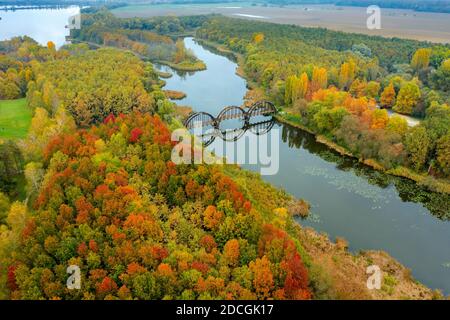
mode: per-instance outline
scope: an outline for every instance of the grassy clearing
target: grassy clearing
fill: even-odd
[[[18,139],[23,138],[26,136],[29,127],[31,123],[32,115],[32,111],[27,106],[25,97],[21,99],[11,100],[0,100],[0,138],[7,139]]]

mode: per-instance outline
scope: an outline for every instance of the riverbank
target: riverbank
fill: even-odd
[[[400,166],[389,169],[385,167],[375,159],[364,159],[355,155],[344,147],[332,141],[325,136],[316,133],[302,124],[295,121],[290,120],[286,118],[286,114],[279,115],[274,116],[278,121],[292,126],[305,131],[315,136],[317,142],[325,145],[331,149],[337,152],[341,155],[353,158],[375,170],[391,175],[408,179],[413,181],[420,185],[425,187],[434,192],[436,192],[450,195],[450,182],[443,179],[439,179],[423,174],[419,174],[404,166]]]
[[[434,291],[413,279],[410,271],[386,252],[377,250],[360,251],[356,254],[349,251],[347,241],[338,237],[334,243],[327,235],[295,222],[294,218],[289,218],[285,225],[289,225],[290,234],[298,240],[302,253],[302,257],[309,270],[311,286],[321,286],[320,290],[316,289],[315,299],[437,299],[444,298],[439,291]],[[259,211],[267,218],[282,212],[288,207],[292,197],[263,180],[258,174],[247,171],[235,166],[226,166],[223,171],[237,182],[246,196]],[[367,266],[377,265],[382,273],[381,290],[368,290],[367,285]]]

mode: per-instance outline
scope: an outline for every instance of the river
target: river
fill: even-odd
[[[303,131],[277,122],[268,136],[278,130],[279,144],[279,169],[276,175],[262,175],[265,180],[300,198],[306,199],[313,207],[309,219],[297,221],[301,224],[329,234],[332,239],[339,236],[349,240],[349,249],[355,252],[360,250],[377,249],[386,251],[410,269],[414,277],[429,287],[442,289],[445,294],[450,293],[450,246],[449,197],[430,193],[418,187],[411,181],[385,175],[358,163],[352,159],[344,158],[315,141],[313,136]],[[247,90],[245,80],[235,74],[237,63],[198,44],[191,38],[185,38],[185,45],[207,64],[207,70],[193,73],[178,73],[166,66],[159,67],[163,71],[169,71],[174,75],[166,80],[166,89],[182,91],[187,94],[186,98],[177,101],[178,104],[191,106],[197,111],[206,111],[215,116],[226,106],[243,104],[243,98]],[[242,165],[247,169],[259,171],[260,165]],[[222,141],[217,139],[211,146],[214,150]],[[257,139],[270,140],[266,137],[262,136]],[[251,134],[247,132],[242,139]]]
[[[0,6],[0,40],[8,39],[15,36],[21,36],[26,35],[31,37],[42,45],[46,45],[48,41],[53,41],[58,48],[65,43],[65,37],[69,34],[69,30],[65,28],[71,16],[78,14],[80,10],[78,6],[69,6],[64,8],[58,7],[42,9],[40,8],[28,9],[6,10],[7,6]]]
[[[343,158],[319,143],[310,134],[290,126],[275,123],[269,134],[257,137],[258,143],[269,137],[275,139],[275,143],[279,148],[279,171],[274,175],[263,175],[264,179],[298,197],[307,200],[312,206],[310,218],[297,221],[301,224],[328,233],[332,239],[338,236],[348,239],[351,251],[373,249],[386,251],[410,269],[417,280],[432,288],[439,288],[446,294],[450,294],[450,226],[449,197],[430,193],[407,180],[384,175],[347,158]],[[235,74],[236,63],[203,47],[190,38],[185,38],[185,45],[207,64],[207,70],[193,73],[177,73],[167,67],[161,68],[174,74],[166,82],[166,89],[184,91],[188,96],[177,103],[191,106],[198,111],[207,111],[216,116],[224,106],[241,105],[246,91],[246,81]],[[44,45],[50,40],[61,46],[68,31],[64,27],[73,12],[62,10],[23,10],[12,12],[0,11],[0,40],[19,35],[29,35]],[[260,165],[243,165],[245,169],[260,171]],[[222,140],[217,139],[210,147],[215,148]],[[252,132],[246,132],[241,139],[250,136]]]

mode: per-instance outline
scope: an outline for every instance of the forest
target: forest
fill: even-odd
[[[6,233],[4,248],[12,250],[1,255],[8,260],[7,287],[12,298],[31,299],[118,299],[189,299],[200,298],[243,299],[270,298],[307,299],[311,297],[306,269],[294,240],[281,228],[263,219],[238,189],[237,185],[217,168],[209,166],[175,166],[170,160],[171,149],[170,132],[159,117],[133,113],[129,116],[107,117],[103,123],[86,130],[55,136],[44,150],[44,166],[46,170],[42,186],[33,205],[34,215],[27,214],[27,209],[18,204],[12,205],[6,221],[10,231]],[[67,289],[64,285],[66,265],[79,265],[83,271],[83,289],[74,292]]]
[[[57,51],[51,42],[44,48],[27,38],[16,38],[1,44],[3,61],[28,72],[26,96],[34,114],[28,136],[21,141],[1,143],[2,192],[0,196],[0,263],[0,298],[16,299],[311,299],[313,292],[300,244],[289,232],[294,223],[285,208],[274,206],[287,204],[290,197],[274,191],[273,208],[263,212],[254,208],[236,183],[217,166],[197,165],[176,165],[170,161],[172,146],[169,126],[181,126],[174,117],[173,108],[160,89],[160,83],[150,64],[139,60],[135,55],[114,49],[89,50],[84,44],[66,46]],[[67,266],[76,264],[82,269],[82,290],[71,291],[65,286]],[[15,195],[18,185],[2,183],[15,175],[24,175],[24,195]]]
[[[383,260],[411,292],[401,292],[401,297],[441,298],[435,293],[416,282],[405,269],[384,254],[354,255],[346,251],[347,246],[342,239],[335,244],[296,223],[292,215],[308,215],[309,205],[262,181],[259,176],[230,165],[176,165],[170,160],[174,143],[170,139],[171,131],[182,126],[177,107],[162,88],[164,84],[150,61],[165,61],[176,64],[198,61],[183,49],[176,35],[196,33],[199,39],[224,46],[236,53],[250,82],[280,107],[282,117],[323,135],[368,159],[374,158],[384,166],[396,169],[406,166],[433,179],[448,180],[450,111],[448,105],[449,48],[425,43],[351,35],[338,39],[333,32],[320,29],[312,31],[290,26],[279,26],[213,16],[117,19],[102,10],[87,14],[85,27],[73,37],[84,43],[70,44],[57,49],[50,40],[44,47],[26,36],[0,42],[0,92],[4,99],[24,98],[34,117],[24,139],[0,141],[0,299],[315,299],[392,297],[389,289],[376,294],[368,292],[364,281],[355,281],[356,274],[364,279],[366,267],[375,259]],[[69,265],[81,267],[82,290],[70,290],[66,285]],[[410,128],[401,117],[389,117],[386,110],[377,106],[424,117],[420,125]],[[384,56],[381,47],[389,48]],[[349,265],[354,273],[347,273]]]
[[[327,140],[344,148],[373,167],[413,179],[439,192],[449,193],[450,135],[450,47],[423,42],[349,34],[317,28],[306,28],[220,17],[214,17],[197,30],[197,37],[226,47],[239,55],[245,75],[263,94],[282,108],[281,118],[322,136]],[[409,126],[406,120],[395,113],[415,116],[422,120],[418,126]],[[387,110],[395,111],[392,117]]]

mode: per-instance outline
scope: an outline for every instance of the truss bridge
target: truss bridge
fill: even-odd
[[[263,100],[255,103],[246,109],[236,106],[230,106],[226,107],[215,117],[209,113],[205,112],[200,112],[192,113],[184,122],[185,127],[189,130],[200,127],[211,127],[219,130],[221,122],[226,120],[237,119],[242,120],[246,124],[250,124],[252,118],[260,116],[270,116],[276,114],[277,110],[273,103]]]
[[[257,135],[261,135],[270,131],[274,124],[272,116],[277,113],[276,107],[269,101],[263,100],[255,103],[246,109],[236,106],[230,106],[223,108],[216,118],[208,112],[196,112],[188,116],[184,123],[185,127],[202,140],[205,146],[209,145],[218,137],[225,141],[235,141],[244,135],[245,132],[250,131]],[[234,119],[239,120],[239,125],[232,128],[222,128],[221,124],[228,120]]]

